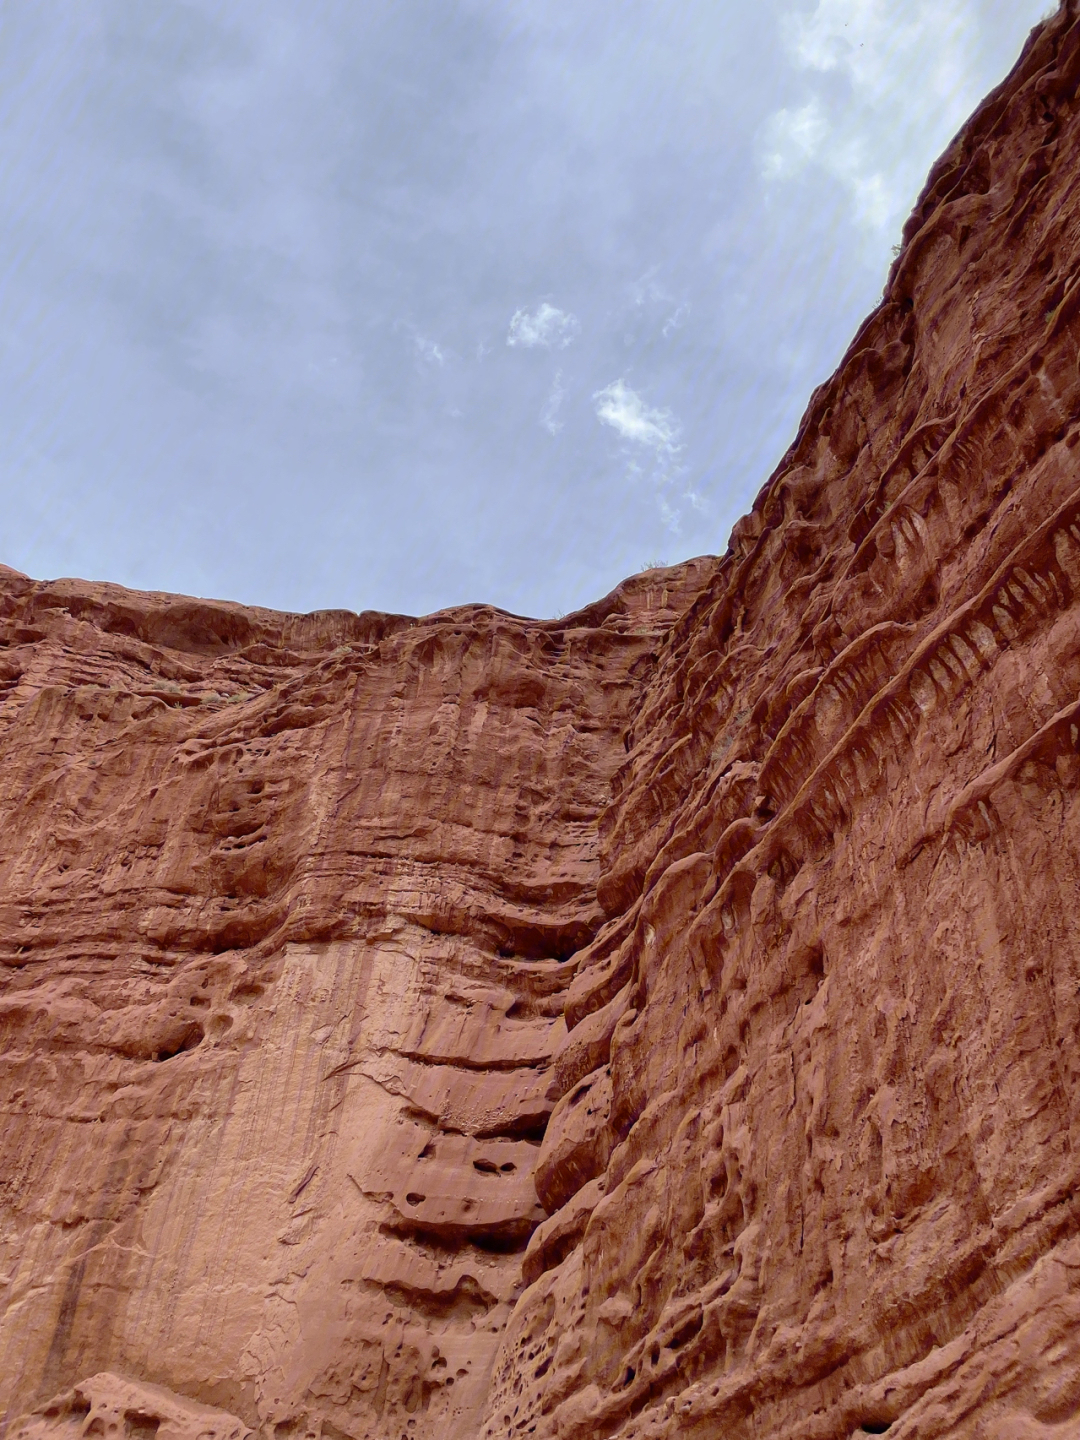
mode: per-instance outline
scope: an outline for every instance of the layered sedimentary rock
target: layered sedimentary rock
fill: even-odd
[[[633,580],[590,612],[542,625],[474,606],[421,621],[343,613],[293,617],[69,582],[44,585],[2,576],[5,694],[0,720],[2,1067],[0,1413],[17,1414],[94,1374],[151,1382],[259,1425],[354,1435],[475,1433],[497,1344],[521,1288],[521,1253],[544,1213],[533,1183],[572,956],[599,927],[597,825],[641,682],[659,642],[713,563]]]
[[[1016,68],[933,169],[882,297],[723,556],[637,577],[585,613],[541,624],[475,606],[422,620],[342,614],[293,617],[86,585],[2,577],[5,699],[0,709],[2,1141],[0,1404],[27,1440],[63,1434],[380,1437],[617,1437],[1072,1437],[1080,1429],[1080,23],[1071,3],[1035,32]]]

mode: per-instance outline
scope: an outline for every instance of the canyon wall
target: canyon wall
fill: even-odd
[[[542,623],[470,606],[422,620],[338,612],[297,617],[84,584],[1,575],[0,887],[0,1404],[9,1436],[353,1440],[695,1437],[1073,1437],[1080,1432],[1080,17],[1072,0],[1035,32],[1010,78],[986,100],[930,174],[883,294],[723,557],[645,573],[579,615]]]
[[[2,584],[6,696],[0,719],[2,1029],[0,1413],[14,1414],[101,1371],[149,1382],[287,1434],[301,1422],[331,1436],[475,1434],[496,1346],[521,1288],[521,1252],[541,1218],[532,1172],[550,1110],[551,1057],[565,1032],[561,1006],[575,954],[598,928],[596,824],[641,684],[662,638],[714,561],[636,578],[591,611],[547,626],[473,606],[425,620],[329,613],[297,618],[72,582],[40,585],[8,573]]]

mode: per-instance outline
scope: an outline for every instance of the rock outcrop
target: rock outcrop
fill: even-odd
[[[0,1410],[25,1440],[80,1434],[415,1440],[691,1437],[1072,1437],[1080,1431],[1080,16],[1072,0],[1046,22],[932,172],[876,309],[722,557],[642,574],[580,615],[539,623],[472,606],[425,619],[334,613],[300,616],[2,574],[0,994]]]
[[[543,1218],[532,1175],[550,1110],[551,1057],[565,1035],[563,1000],[577,953],[599,928],[597,823],[641,686],[662,640],[714,561],[635,578],[591,611],[542,625],[474,606],[423,620],[341,613],[291,617],[86,584],[2,576],[5,700],[0,716],[2,1038],[0,1413],[17,1414],[100,1371],[155,1384],[286,1435],[475,1434],[496,1349],[521,1289],[521,1254]]]
[[[84,1436],[114,1437],[118,1440],[249,1440],[252,1432],[230,1414],[175,1395],[163,1387],[126,1380],[104,1372],[91,1377],[44,1405],[11,1432],[13,1440],[80,1440]]]

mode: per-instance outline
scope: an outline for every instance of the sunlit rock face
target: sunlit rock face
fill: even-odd
[[[1072,5],[1047,22],[930,175],[877,311],[865,324],[724,556],[640,575],[587,612],[541,624],[473,606],[422,620],[339,613],[296,617],[103,587],[3,575],[1,1041],[0,1406],[18,1437],[420,1440],[643,1437],[1070,1437],[1080,1429],[1080,22]]]
[[[581,949],[600,928],[598,824],[637,704],[665,636],[716,562],[641,575],[590,611],[545,625],[474,606],[424,620],[342,613],[292,617],[93,585],[1,576],[6,697],[0,717],[2,1044],[0,1407],[15,1416],[96,1374],[148,1382],[281,1435],[475,1434],[495,1352],[522,1289],[521,1255],[544,1214],[532,1179],[552,1100],[552,1056],[565,1036],[562,1005]]]

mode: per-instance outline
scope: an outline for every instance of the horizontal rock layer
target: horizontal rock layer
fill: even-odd
[[[342,614],[289,617],[75,582],[38,585],[11,573],[0,577],[0,663],[8,686],[0,718],[0,959],[4,964],[0,1008],[0,1414],[17,1415],[98,1373],[152,1383],[285,1437],[306,1426],[327,1435],[476,1433],[495,1349],[521,1288],[521,1255],[544,1215],[533,1182],[574,953],[597,931],[597,824],[633,708],[662,637],[716,562],[638,577],[592,610],[544,625],[474,606],[422,621]]]
[[[4,576],[0,788],[5,844],[0,888],[2,1176],[0,1402],[28,1439],[92,1429],[185,1426],[184,1406],[216,1407],[215,1425],[285,1437],[802,1437],[1069,1437],[1080,1427],[1080,263],[1080,21],[1072,2],[1037,29],[1009,80],[986,100],[932,172],[875,310],[722,557],[644,574],[582,614],[540,624],[475,606],[422,620],[339,613],[297,618],[80,584]]]

